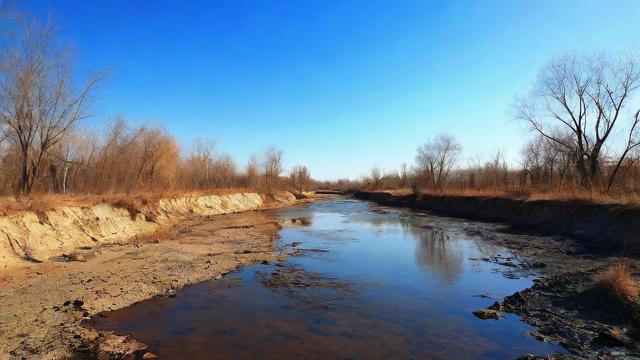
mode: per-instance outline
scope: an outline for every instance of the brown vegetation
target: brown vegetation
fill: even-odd
[[[56,203],[81,201],[79,195],[102,194],[111,197],[127,194],[129,199],[102,199],[129,209],[133,217],[139,194],[189,193],[228,188],[257,189],[264,192],[270,192],[284,188],[306,189],[311,181],[308,170],[304,167],[295,167],[289,179],[283,177],[283,153],[275,147],[268,148],[262,156],[252,155],[245,172],[239,171],[232,157],[217,150],[213,141],[206,139],[197,140],[189,150],[182,149],[176,139],[161,126],[146,124],[134,126],[122,116],[117,117],[104,127],[90,128],[81,121],[89,116],[89,110],[100,76],[92,76],[83,83],[74,78],[72,55],[67,46],[58,39],[51,22],[41,26],[36,22],[26,23],[0,43],[0,146],[0,196],[19,195],[19,199],[3,200],[5,210],[46,208]],[[9,7],[0,5],[0,15],[8,13]],[[94,196],[82,200],[84,204],[96,201]],[[74,199],[66,199],[61,195],[68,195]]]
[[[634,281],[631,276],[631,271],[627,262],[619,261],[605,269],[596,276],[596,287],[617,298],[624,300],[629,300],[636,299],[638,295],[638,289]]]
[[[529,125],[535,136],[523,147],[519,167],[508,163],[503,152],[498,150],[484,162],[469,159],[464,163],[460,161],[462,148],[451,135],[439,135],[418,148],[415,167],[408,171],[405,164],[399,171],[384,172],[375,167],[369,176],[347,186],[369,190],[409,189],[418,194],[424,192],[469,195],[502,196],[522,198],[586,199],[602,202],[619,202],[637,204],[640,196],[640,134],[638,129],[640,121],[640,106],[637,102],[637,91],[640,86],[640,70],[637,57],[624,55],[616,56],[598,54],[565,56],[551,62],[541,70],[540,75],[528,97],[517,100],[515,118]]]

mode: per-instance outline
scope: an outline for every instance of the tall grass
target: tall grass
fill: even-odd
[[[595,286],[609,295],[622,300],[635,300],[638,296],[638,288],[635,282],[631,277],[632,273],[629,265],[627,261],[618,261],[597,274],[595,278]]]

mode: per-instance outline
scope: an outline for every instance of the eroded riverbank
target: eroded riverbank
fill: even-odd
[[[97,247],[76,252],[73,259],[63,257],[4,275],[1,287],[0,351],[12,358],[124,358],[129,355],[178,359],[209,358],[213,352],[219,358],[284,358],[303,355],[308,358],[345,357],[372,358],[515,358],[526,353],[557,358],[584,357],[604,358],[634,356],[637,349],[634,332],[636,315],[629,309],[601,298],[593,289],[593,275],[612,259],[589,255],[572,239],[514,233],[508,226],[435,216],[426,213],[376,206],[366,202],[338,198],[287,210],[250,212],[204,218],[193,218],[158,237],[123,245]],[[501,313],[498,319],[480,320],[471,313],[486,307]],[[230,271],[241,270],[213,282]]]
[[[278,219],[266,217],[261,211],[250,211],[235,214],[206,217],[195,215],[150,236],[120,242],[116,245],[107,245],[79,248],[71,256],[61,256],[42,263],[29,265],[3,272],[0,287],[0,353],[2,358],[30,359],[111,358],[124,359],[133,354],[139,357],[145,353],[145,345],[132,340],[100,332],[81,326],[82,321],[100,312],[121,308],[158,295],[172,296],[183,286],[219,277],[241,265],[276,260],[274,240],[280,228]]]
[[[565,350],[553,341],[543,342],[535,338],[536,329],[523,324],[516,316],[509,314],[497,320],[480,320],[471,313],[533,284],[540,270],[532,259],[514,254],[503,246],[486,241],[481,234],[494,232],[494,225],[433,216],[405,210],[381,207],[357,200],[333,199],[274,213],[287,224],[278,240],[279,252],[287,257],[271,263],[248,266],[217,281],[209,281],[184,289],[174,298],[157,298],[95,317],[92,323],[98,328],[132,336],[149,345],[149,349],[163,358],[182,359],[231,358],[426,358],[513,359],[526,352],[540,354],[561,353]]]

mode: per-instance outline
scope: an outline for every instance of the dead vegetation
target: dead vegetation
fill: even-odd
[[[524,199],[555,199],[568,200],[579,199],[597,202],[632,204],[640,204],[640,108],[637,95],[640,88],[640,69],[638,55],[595,53],[566,55],[553,60],[543,67],[529,94],[516,100],[513,117],[529,127],[534,135],[522,149],[519,160],[513,164],[499,147],[482,160],[477,155],[463,156],[461,144],[453,136],[446,134],[437,135],[417,149],[414,168],[403,164],[399,170],[388,171],[375,167],[358,181],[339,181],[322,185],[326,189],[401,190],[409,189],[418,196],[423,193],[477,196],[494,196]]]
[[[384,171],[376,167],[358,182],[338,182],[332,187],[345,186],[367,190],[391,190],[410,189],[416,196],[423,193],[480,196],[496,196],[526,199],[579,199],[599,202],[638,205],[640,200],[640,106],[636,100],[640,83],[640,68],[637,56],[596,53],[569,55],[554,59],[542,69],[528,96],[516,100],[514,118],[529,126],[533,134],[531,139],[522,149],[518,165],[508,161],[503,151],[499,149],[483,161],[471,156],[465,159],[462,153],[462,147],[453,136],[445,134],[436,136],[417,149],[415,166],[409,170],[405,163],[399,171]]]
[[[632,278],[632,273],[629,264],[625,261],[619,261],[604,269],[604,270],[596,275],[595,280],[595,286],[599,289],[613,297],[624,301],[636,300],[638,296],[638,288],[635,282]]]
[[[284,177],[283,152],[275,147],[271,147],[249,159],[246,169],[240,169],[233,158],[216,147],[215,142],[207,138],[199,139],[183,148],[172,134],[160,125],[146,123],[134,125],[123,116],[116,116],[106,124],[91,128],[85,121],[91,113],[92,100],[97,96],[97,85],[104,76],[99,72],[82,81],[76,77],[77,71],[70,47],[58,36],[52,21],[44,22],[15,20],[12,24],[18,28],[12,36],[0,38],[0,137],[0,195],[19,197],[4,199],[2,212],[23,209],[41,211],[60,205],[73,203],[83,205],[96,202],[97,197],[103,195],[108,199],[99,199],[127,209],[134,216],[144,198],[137,194],[150,194],[166,196],[168,192],[189,193],[222,189],[257,189],[264,193],[289,188],[306,188],[311,177],[305,167],[297,167],[290,178]],[[10,11],[9,7],[0,5],[0,16]],[[132,199],[116,199],[124,193]],[[7,21],[14,21],[13,16],[6,16]]]
[[[116,207],[126,209],[135,216],[146,205],[155,203],[162,199],[169,199],[185,197],[197,197],[211,195],[221,195],[245,192],[260,192],[260,189],[244,188],[225,188],[223,189],[195,190],[194,191],[174,190],[159,191],[151,192],[141,191],[126,193],[92,194],[56,194],[48,193],[17,197],[11,196],[0,197],[0,215],[6,215],[15,212],[24,211],[43,212],[62,207],[87,207],[97,205],[103,203],[110,204]]]

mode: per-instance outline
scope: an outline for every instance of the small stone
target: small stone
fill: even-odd
[[[158,357],[157,355],[151,352],[146,352],[143,356],[142,358],[145,359],[157,359]]]
[[[487,319],[496,319],[496,320],[503,316],[504,315],[500,312],[496,310],[490,309],[481,309],[483,310],[474,311],[473,314],[474,315],[479,318],[484,320]]]

